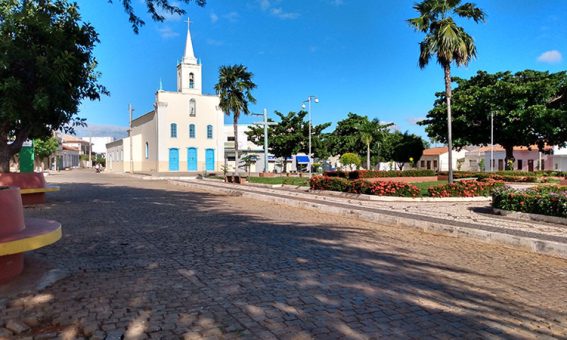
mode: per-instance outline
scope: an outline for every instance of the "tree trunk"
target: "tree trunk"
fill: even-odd
[[[238,175],[239,169],[239,160],[238,139],[238,115],[235,111],[233,114],[233,121],[234,137],[235,147],[234,145],[235,155],[235,174]]]
[[[284,156],[283,159],[283,173],[287,173],[287,157]]]
[[[447,116],[447,125],[448,158],[448,182],[453,184],[453,178],[452,155],[452,124],[451,101],[452,91],[451,87],[451,83],[450,64],[444,65],[445,91],[446,89]]]
[[[371,170],[370,167],[371,167],[370,162],[370,143],[367,143],[367,170]]]
[[[503,145],[504,148],[506,153],[505,160],[505,170],[513,170],[513,166],[510,168],[509,169],[508,162],[510,159],[513,163],[515,160],[513,150],[514,146],[512,145],[507,145],[505,146]]]
[[[1,143],[0,144],[0,173],[9,173],[10,171],[10,158],[11,160],[12,155],[9,148],[7,144]]]

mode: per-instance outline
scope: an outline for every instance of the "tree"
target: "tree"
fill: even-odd
[[[343,166],[348,166],[351,170],[353,167],[358,168],[361,164],[361,159],[359,155],[355,153],[345,153],[340,157],[340,161]]]
[[[238,120],[241,113],[250,114],[248,103],[256,104],[256,100],[250,92],[258,86],[252,81],[253,75],[244,65],[234,65],[232,66],[221,66],[219,69],[219,78],[218,82],[215,86],[215,90],[220,97],[220,101],[219,105],[226,115],[233,114],[233,124],[235,143],[235,148],[236,172],[238,172],[239,157],[238,152]]]
[[[204,7],[206,4],[206,0],[173,0],[175,1],[167,0],[145,0],[148,12],[153,20],[160,22],[165,21],[165,15],[185,15],[186,11],[180,7],[180,3],[188,4],[194,2],[199,6]],[[129,17],[129,21],[132,25],[132,28],[136,34],[139,33],[139,28],[146,23],[136,14],[131,0],[120,0],[125,10]],[[111,4],[114,0],[108,0]]]
[[[65,0],[41,1],[24,1],[11,0],[4,1],[0,7],[0,172],[9,172],[9,159],[20,150],[24,140],[49,137],[55,129],[73,133],[73,127],[84,125],[84,119],[77,117],[79,103],[85,98],[94,100],[109,92],[98,81],[99,75],[95,68],[97,64],[93,54],[93,49],[98,40],[98,35],[90,24],[82,22],[76,4],[70,4]]]
[[[33,145],[35,157],[39,160],[49,157],[56,152],[59,146],[58,138],[52,137],[41,139],[36,139],[33,141]]]
[[[405,163],[410,162],[417,162],[421,157],[425,148],[425,145],[421,137],[417,136],[406,131],[405,133],[398,132],[394,133],[392,139],[396,140],[396,142],[392,149],[391,154],[392,160],[396,162],[400,170],[403,170]]]
[[[248,172],[248,176],[250,176],[251,168],[251,166],[257,162],[257,156],[255,155],[249,155],[251,154],[244,156],[241,158],[241,162],[244,166],[247,172]]]
[[[284,160],[299,152],[308,152],[308,135],[309,123],[305,119],[307,111],[291,112],[285,115],[275,110],[275,114],[279,117],[279,122],[275,125],[270,125],[268,129],[269,140],[268,140],[270,152],[276,157],[283,157]],[[320,153],[325,152],[324,141],[325,136],[322,131],[329,127],[330,123],[319,124],[312,126],[312,145],[315,157],[324,157],[328,155]],[[246,133],[250,141],[258,145],[263,144],[264,132],[263,126],[252,126]],[[283,161],[283,171],[287,173],[287,162]],[[270,118],[269,121],[274,122]]]
[[[371,159],[370,155],[371,151],[371,144],[375,137],[376,136],[381,137],[380,140],[383,139],[388,130],[394,123],[385,124],[381,125],[378,119],[374,119],[371,121],[367,120],[364,122],[359,123],[357,127],[359,131],[359,135],[361,140],[366,146],[366,168],[371,170]]]
[[[542,152],[545,145],[563,145],[567,140],[567,106],[557,105],[557,101],[561,96],[567,83],[567,72],[554,73],[526,70],[513,74],[509,72],[500,72],[493,74],[481,71],[469,79],[453,78],[457,85],[453,94],[453,113],[454,117],[453,128],[458,136],[454,141],[455,147],[463,147],[467,145],[486,145],[490,144],[491,113],[494,117],[494,142],[501,145],[506,151],[506,162],[513,159],[513,146],[524,146],[529,147],[536,145]],[[447,122],[442,116],[446,108],[445,93],[437,93],[437,98],[432,109],[419,125],[425,125],[428,135],[443,142],[447,140],[444,132]]]
[[[328,137],[330,148],[330,152],[334,155],[339,155],[348,152],[353,152],[360,155],[369,154],[369,150],[378,151],[381,143],[387,134],[388,129],[394,124],[381,124],[378,119],[369,120],[367,116],[362,116],[355,113],[349,113],[347,118],[338,122],[336,128]],[[370,163],[367,158],[367,168]]]
[[[473,38],[454,22],[453,16],[474,20],[476,23],[485,21],[485,13],[474,4],[470,3],[461,4],[461,0],[424,0],[413,7],[419,12],[419,17],[407,20],[409,24],[418,31],[425,33],[425,38],[420,44],[420,50],[419,65],[422,69],[426,67],[431,58],[435,55],[439,64],[443,67],[444,73],[447,113],[447,137],[449,164],[452,164],[452,141],[451,88],[451,63],[455,62],[458,66],[467,65],[476,55],[476,47]],[[453,169],[449,166],[449,183],[453,183]]]

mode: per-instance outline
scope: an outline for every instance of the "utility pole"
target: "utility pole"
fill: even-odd
[[[129,149],[130,157],[130,172],[132,173],[134,172],[133,165],[133,152],[132,147],[133,149],[132,136],[132,117],[134,109],[131,104],[128,105],[129,117],[129,126],[130,128],[129,133],[130,151]]]

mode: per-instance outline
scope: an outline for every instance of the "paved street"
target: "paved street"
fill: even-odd
[[[288,339],[331,338],[567,338],[567,261],[464,239],[430,235],[400,227],[384,226],[248,199],[235,195],[221,195],[170,185],[161,181],[145,181],[124,176],[81,171],[71,171],[48,177],[48,181],[61,186],[61,192],[48,195],[49,205],[26,210],[26,216],[59,220],[63,224],[64,238],[55,245],[29,254],[30,268],[55,269],[63,277],[48,287],[32,294],[6,295],[0,308],[0,337],[21,338],[32,336],[39,338],[141,339],[146,337],[167,339],[234,338]],[[8,333],[19,325],[20,336]]]

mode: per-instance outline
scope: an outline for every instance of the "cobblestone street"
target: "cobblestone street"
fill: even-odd
[[[47,205],[26,209],[26,216],[57,220],[63,224],[63,239],[54,245],[26,255],[31,268],[53,269],[62,277],[47,288],[33,293],[8,294],[0,290],[0,338],[127,339],[160,338],[166,339],[235,338],[287,339],[450,338],[567,338],[567,261],[470,240],[431,235],[395,226],[384,226],[228,195],[213,194],[168,184],[163,181],[146,181],[125,176],[79,171],[69,171],[47,177],[49,182],[60,185],[62,191],[47,195]]]

